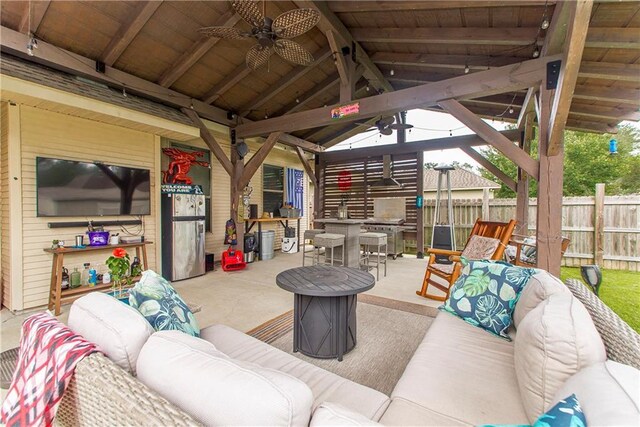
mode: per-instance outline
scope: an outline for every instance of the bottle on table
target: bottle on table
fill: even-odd
[[[75,267],[73,272],[70,275],[70,288],[75,288],[80,287],[82,283],[82,279],[81,274],[77,267]]]
[[[88,286],[89,284],[89,280],[90,272],[89,274],[90,267],[90,263],[84,263],[83,266],[84,267],[81,273],[82,280],[81,281],[83,286]]]
[[[88,285],[91,287],[95,286],[97,283],[97,270],[93,267],[92,266],[89,270],[89,274]]]
[[[68,289],[70,285],[70,279],[68,269],[64,267],[62,267],[61,282],[61,289],[64,290]]]
[[[133,277],[137,276],[141,274],[141,266],[139,258],[135,256],[130,268],[131,268],[130,273],[131,277]]]

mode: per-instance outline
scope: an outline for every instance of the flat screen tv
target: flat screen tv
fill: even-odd
[[[130,215],[150,215],[150,170],[95,163],[36,157],[37,195],[37,216],[42,217],[96,216]]]

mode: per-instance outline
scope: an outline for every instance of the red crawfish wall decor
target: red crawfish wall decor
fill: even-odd
[[[204,152],[199,151],[187,152],[174,148],[163,148],[162,150],[165,155],[169,156],[172,160],[169,164],[167,170],[162,172],[163,176],[163,184],[180,184],[191,185],[193,180],[187,175],[192,165],[198,165],[204,167],[209,167],[209,163],[199,160],[198,157],[204,156]]]

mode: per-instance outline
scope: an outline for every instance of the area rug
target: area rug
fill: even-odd
[[[358,303],[357,345],[353,350],[345,355],[343,361],[339,362],[335,359],[320,359],[308,357],[299,353],[293,353],[293,312],[289,311],[248,332],[249,335],[253,336],[303,360],[358,383],[376,389],[389,396],[437,313],[437,309],[416,304],[367,295],[360,295]]]

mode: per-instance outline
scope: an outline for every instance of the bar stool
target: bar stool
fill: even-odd
[[[334,248],[339,247],[343,247],[341,261],[341,265],[344,266],[344,248],[345,236],[341,234],[327,233],[323,233],[315,236],[314,241],[314,249],[316,249],[316,264],[320,264],[320,248],[323,247],[325,248],[325,255],[323,264],[334,265]],[[326,262],[327,255],[327,251],[330,247],[331,251],[330,263]]]
[[[384,263],[384,275],[386,278],[387,268],[387,234],[385,233],[366,232],[359,235],[359,244],[361,245],[366,256],[361,256],[361,266],[363,259],[366,263],[367,269],[373,268],[369,266],[372,260],[376,263],[376,280],[379,280],[379,273],[380,265]],[[376,257],[372,257],[372,247],[375,247]]]
[[[321,229],[309,229],[304,232],[303,242],[302,257],[302,266],[306,265],[305,264],[305,258],[311,258],[312,262],[312,266],[314,264],[313,260],[316,258],[314,253],[315,247],[314,238],[319,234],[325,233],[325,230]],[[309,241],[313,246],[311,250],[309,251],[306,250],[306,242]],[[311,253],[311,256],[307,256],[306,253]]]

